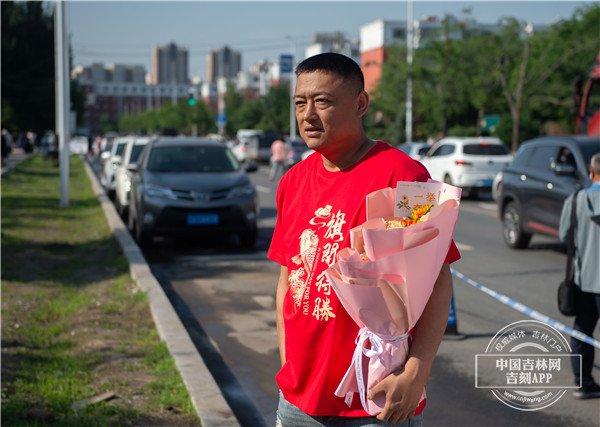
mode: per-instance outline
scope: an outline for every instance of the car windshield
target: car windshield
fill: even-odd
[[[216,173],[237,171],[240,165],[230,151],[224,147],[216,146],[165,146],[153,148],[149,157],[147,169],[152,172],[175,173]]]
[[[129,164],[131,164],[136,163],[141,153],[145,146],[146,145],[136,144],[138,145],[133,145],[131,155],[129,160]]]
[[[588,144],[584,145],[581,145],[581,151],[585,162],[586,168],[589,166],[591,159],[592,156],[597,153],[600,153],[600,144],[592,144],[586,145]]]
[[[425,146],[419,149],[418,150],[418,155],[425,155],[429,151],[431,147],[429,146]]]
[[[499,155],[497,156],[509,154],[507,149],[504,145],[494,144],[488,144],[480,143],[478,144],[468,144],[464,145],[463,149],[463,153],[469,155]]]
[[[127,144],[125,143],[119,143],[116,148],[116,153],[114,153],[118,156],[121,156],[123,153]]]

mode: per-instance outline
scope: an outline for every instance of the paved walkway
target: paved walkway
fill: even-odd
[[[6,160],[5,165],[1,169],[1,176],[9,172],[14,169],[17,165],[31,156],[31,154],[26,154],[23,150],[19,148],[14,148],[11,153]]]

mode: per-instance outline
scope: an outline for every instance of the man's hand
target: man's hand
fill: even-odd
[[[444,263],[441,270],[429,300],[416,326],[408,358],[402,371],[389,375],[371,389],[367,397],[371,400],[378,394],[385,393],[386,401],[383,411],[376,417],[389,422],[399,422],[404,421],[412,415],[419,402],[420,397],[428,380],[431,367],[444,333],[447,321],[452,291],[452,278],[449,265]]]
[[[403,370],[389,375],[377,384],[371,388],[367,396],[369,400],[382,393],[385,395],[385,405],[381,413],[376,416],[377,420],[393,423],[400,423],[405,421],[412,416],[418,404],[425,385],[420,383],[415,374],[410,371]]]

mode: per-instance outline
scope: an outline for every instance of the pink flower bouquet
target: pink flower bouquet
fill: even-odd
[[[325,273],[345,309],[361,329],[356,340],[356,348],[350,365],[335,392],[336,396],[344,398],[350,407],[355,393],[359,394],[363,408],[372,416],[382,411],[385,402],[381,394],[372,401],[366,398],[367,391],[388,375],[402,368],[408,356],[410,343],[409,331],[415,326],[427,303],[449,249],[458,215],[461,189],[431,179],[427,182],[398,182],[396,189],[387,188],[370,193],[366,199],[367,221],[350,231],[351,247],[337,253],[336,262]]]

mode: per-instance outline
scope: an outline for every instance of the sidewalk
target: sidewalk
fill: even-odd
[[[148,297],[131,278],[129,268],[86,177],[83,162],[79,157],[71,157],[70,207],[59,209],[59,170],[39,156],[34,156],[3,177],[2,198],[2,422],[9,425],[58,423],[68,425],[200,425],[191,400],[165,343],[160,340],[149,309]]]
[[[1,174],[2,176],[11,171],[19,164],[30,157],[31,157],[31,154],[26,154],[23,150],[19,148],[20,149],[14,149],[8,157],[7,157],[5,165],[1,169]]]

